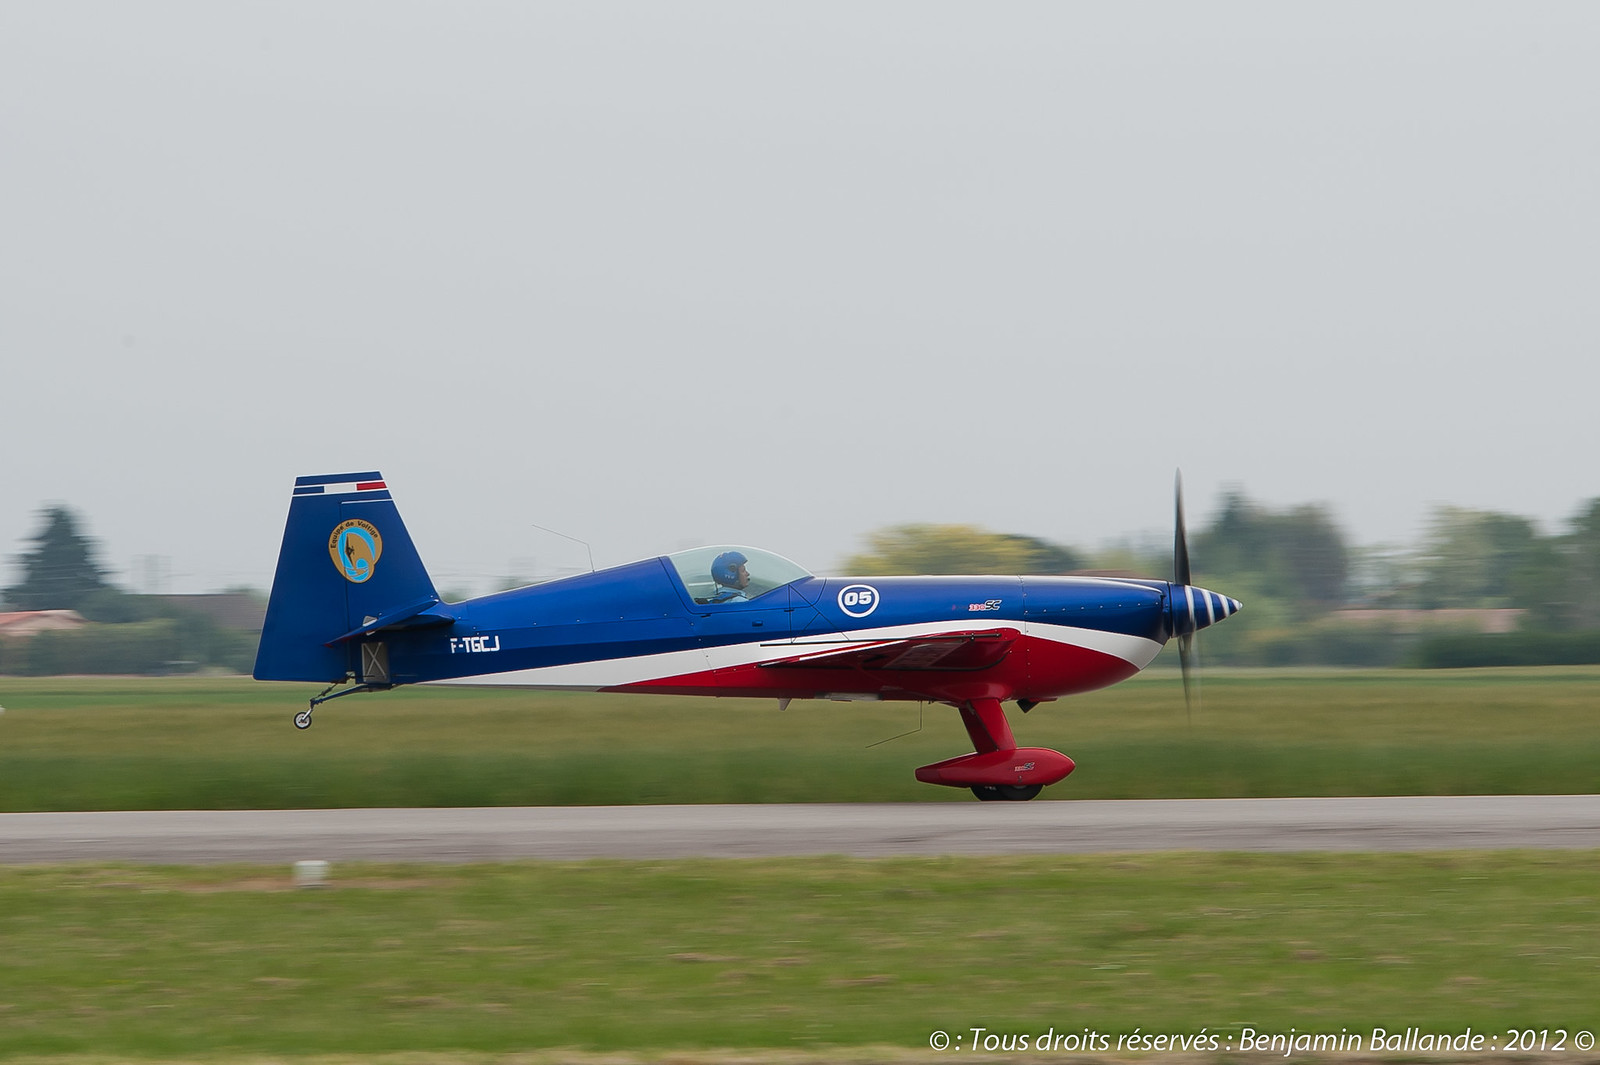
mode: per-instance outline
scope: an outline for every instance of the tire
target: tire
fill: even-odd
[[[1033,784],[1031,785],[1001,785],[996,788],[1000,798],[1011,801],[1026,801],[1035,798],[1042,789],[1042,785]]]
[[[981,801],[996,801],[1003,798],[1000,787],[985,785],[973,785],[970,789],[977,798]]]

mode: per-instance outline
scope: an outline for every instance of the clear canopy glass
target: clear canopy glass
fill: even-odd
[[[722,545],[691,549],[666,556],[675,568],[692,598],[699,604],[726,604],[750,601],[811,574],[801,566],[775,553],[747,547]],[[718,573],[724,579],[719,584]],[[746,575],[748,580],[740,585]]]

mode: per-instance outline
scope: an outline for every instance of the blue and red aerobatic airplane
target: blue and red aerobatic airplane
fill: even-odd
[[[1181,498],[1177,500],[1174,581],[1074,576],[957,576],[817,577],[779,555],[746,547],[698,548],[456,603],[442,601],[411,540],[381,473],[300,477],[295,485],[254,671],[255,679],[327,683],[294,722],[304,730],[317,706],[329,699],[408,684],[479,685],[545,689],[776,698],[782,707],[795,698],[932,701],[957,707],[975,750],[916,770],[923,782],[969,788],[981,799],[1026,800],[1073,771],[1073,760],[1054,750],[1018,746],[1002,705],[1013,700],[1024,713],[1043,702],[1116,684],[1145,668],[1170,638],[1178,638],[1187,692],[1193,633],[1239,610],[1237,601],[1191,585]]]

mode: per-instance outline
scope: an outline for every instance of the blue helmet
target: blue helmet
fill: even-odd
[[[711,575],[716,584],[736,588],[738,581],[737,567],[748,562],[747,556],[738,551],[727,551],[718,555],[713,562],[711,569]]]

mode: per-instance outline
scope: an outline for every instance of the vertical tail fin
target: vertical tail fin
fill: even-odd
[[[296,480],[253,674],[258,680],[335,681],[359,670],[354,642],[342,637],[397,613],[412,614],[440,601],[380,473],[379,472],[301,477]]]

